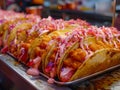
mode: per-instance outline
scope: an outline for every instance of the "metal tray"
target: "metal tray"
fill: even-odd
[[[12,58],[8,55],[0,54],[0,72],[2,73],[14,83],[15,89],[13,90],[71,90],[71,88],[66,86],[60,86],[55,84],[51,84],[47,83],[47,79],[44,77],[42,76],[44,75],[40,75],[39,78],[32,77],[32,76],[27,74],[26,71],[26,67],[24,65],[20,64],[14,59]]]
[[[118,69],[120,66],[120,64],[109,68],[102,71],[97,72],[93,74],[86,76],[82,78],[80,78],[76,80],[68,82],[61,82],[57,80],[54,80],[54,83],[60,85],[65,86],[63,85],[67,86],[79,84],[80,86],[80,84],[85,82],[86,81],[97,78],[98,77],[113,71],[116,69]],[[35,79],[39,79],[41,75],[42,76],[45,77],[47,79],[51,78],[49,77],[43,73],[41,72],[40,71],[40,76],[37,76],[30,78],[34,80]],[[16,60],[18,59],[13,56],[11,55],[13,54],[8,53],[7,54]],[[26,68],[25,65],[24,67]],[[21,62],[21,64],[22,64],[22,63]],[[46,79],[46,81],[47,81],[47,80]]]

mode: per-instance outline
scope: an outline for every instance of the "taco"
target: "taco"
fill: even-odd
[[[72,46],[78,42],[80,41],[78,40],[82,40],[82,38],[78,38],[82,36],[78,35],[80,30],[84,30],[85,29],[86,31],[86,27],[82,26],[78,26],[74,28],[70,28],[71,31],[67,32],[67,34],[64,34],[66,35],[60,37],[59,35],[59,40],[56,45],[52,45],[52,46],[48,53],[47,53],[45,58],[44,59],[44,65],[42,65],[43,69],[43,72],[47,75],[52,78],[55,77],[56,77],[57,73],[56,75],[58,64],[61,62],[59,62],[63,55],[67,55],[64,53],[69,52],[70,49],[72,49]]]
[[[89,28],[86,34],[88,36],[85,36],[79,35],[84,38],[83,39],[82,42],[80,41],[74,45],[73,45],[69,51],[70,52],[65,52],[65,53],[60,60],[57,69],[57,74],[60,81],[66,82],[80,78],[81,78],[88,75],[104,70],[112,66],[114,66],[120,64],[120,57],[119,42],[120,44],[119,40],[116,39],[117,33],[119,36],[119,32],[112,28],[113,29],[107,28],[99,28],[93,29],[95,28],[91,29],[94,30],[94,34]],[[111,36],[108,36],[104,30],[106,30],[109,35],[111,31]],[[102,33],[103,35],[102,37],[98,35],[98,34]],[[97,33],[97,35],[96,36],[95,29]],[[113,36],[112,38],[110,37]]]

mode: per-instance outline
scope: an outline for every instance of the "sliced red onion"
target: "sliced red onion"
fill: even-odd
[[[52,68],[54,65],[54,63],[53,62],[49,62],[45,69],[45,72],[49,73],[52,69]]]
[[[1,20],[0,21],[0,25],[6,20],[3,19]]]
[[[49,67],[53,67],[54,63],[53,62],[49,62],[48,65]]]

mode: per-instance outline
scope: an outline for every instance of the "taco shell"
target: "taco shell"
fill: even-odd
[[[69,81],[70,81],[80,78],[87,76],[92,74],[106,69],[116,65],[120,64],[120,50],[116,49],[101,49],[103,50],[99,50],[94,53],[91,57],[86,60],[85,61],[78,69],[75,73],[71,78]]]

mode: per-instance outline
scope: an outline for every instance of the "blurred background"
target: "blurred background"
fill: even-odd
[[[115,19],[118,15],[120,11],[120,0],[5,0],[0,0],[0,8],[2,9],[9,10],[13,10],[18,12],[22,12],[30,14],[34,14],[38,15],[43,18],[50,16],[51,16],[56,19],[58,18],[62,18],[66,20],[73,19],[81,18],[82,19],[87,21],[94,25],[101,26],[103,25],[107,26],[111,26],[112,24],[113,18]],[[114,1],[116,2],[116,6],[114,2]],[[115,7],[115,10],[114,8]]]

